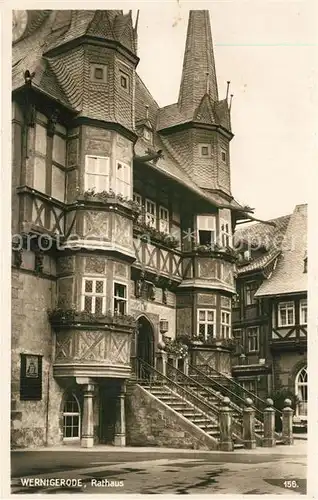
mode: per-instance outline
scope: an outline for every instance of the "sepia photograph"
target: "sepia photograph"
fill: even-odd
[[[315,9],[311,1],[237,1],[181,2],[106,2],[102,4],[76,3],[37,2],[39,9],[10,8],[12,93],[11,170],[11,263],[11,386],[10,401],[11,495],[76,494],[156,494],[307,495],[307,468],[309,409],[308,335],[310,311],[307,306],[310,271],[307,240],[311,172],[314,166],[313,143],[316,111],[314,104],[316,34]]]

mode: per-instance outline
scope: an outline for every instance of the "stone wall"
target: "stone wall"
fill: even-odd
[[[12,423],[11,433],[12,445],[16,447],[33,447],[59,443],[61,439],[59,420],[61,401],[63,390],[53,378],[52,371],[52,334],[50,325],[47,319],[47,309],[52,307],[55,301],[56,289],[55,281],[37,277],[29,273],[13,269],[12,276],[12,387],[11,395],[12,403]],[[20,401],[20,357],[22,353],[42,355],[42,399],[38,401]]]
[[[278,389],[283,388],[287,389],[293,392],[295,391],[295,379],[297,374],[301,368],[307,364],[307,356],[305,353],[291,352],[281,352],[273,357],[274,373],[274,390]]]
[[[153,446],[175,448],[202,449],[205,450],[212,449],[213,442],[208,437],[206,440],[204,434],[198,429],[193,427],[189,422],[184,420],[170,409],[157,400],[143,389],[137,385],[130,385],[127,390],[126,405],[126,438],[127,446]],[[215,448],[217,443],[215,441]]]

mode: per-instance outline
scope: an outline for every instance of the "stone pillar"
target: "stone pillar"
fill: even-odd
[[[275,434],[275,410],[272,405],[274,404],[272,399],[268,398],[266,401],[267,406],[264,410],[264,436],[262,442],[262,447],[273,447],[276,445]]]
[[[84,384],[83,387],[83,393],[84,397],[83,408],[82,429],[81,440],[81,446],[86,448],[93,447],[94,441],[94,425],[93,406],[94,384]]]
[[[246,401],[246,406],[243,410],[243,440],[245,448],[252,449],[256,448],[255,429],[255,411],[252,407],[253,402],[251,398],[246,398],[245,403]]]
[[[120,392],[116,401],[116,420],[115,427],[114,446],[126,446],[126,433],[125,410],[125,401],[126,385],[124,381],[121,384]]]
[[[184,373],[187,377],[188,376],[189,370],[189,359],[187,355],[184,359]]]
[[[291,407],[291,400],[287,398],[284,402],[285,407],[284,408],[282,412],[283,413],[282,422],[282,439],[284,444],[287,445],[292,445],[293,443],[293,410]]]
[[[163,351],[162,352],[162,373],[165,377],[166,376],[167,370],[167,352]]]
[[[232,409],[229,407],[230,399],[226,397],[223,399],[223,403],[220,408],[219,417],[220,439],[220,444],[219,449],[222,451],[233,451],[234,445],[232,439]]]

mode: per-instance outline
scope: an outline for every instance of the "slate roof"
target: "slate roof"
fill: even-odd
[[[99,89],[97,83],[93,88],[89,85],[90,73],[89,64],[83,46],[74,47],[68,51],[57,53],[52,50],[86,34],[117,40],[134,53],[137,43],[137,36],[132,24],[131,13],[124,15],[122,11],[83,10],[51,11],[37,31],[13,46],[12,90],[17,90],[24,85],[24,73],[27,69],[31,72],[36,72],[31,85],[80,115],[106,121],[113,121],[121,124],[128,129],[137,132],[131,119],[130,104],[115,90],[116,105],[108,97],[107,88]],[[204,123],[216,123],[230,130],[229,110],[227,101],[217,101],[218,97],[210,23],[209,11],[190,11],[183,72],[178,103],[161,109],[137,74],[135,78],[135,123],[146,123],[146,104],[148,108],[148,119],[154,131],[154,150],[162,149],[164,157],[155,164],[150,162],[151,167],[177,180],[203,198],[220,207],[227,207],[239,211],[244,219],[247,210],[233,199],[214,191],[199,187],[196,179],[191,178],[191,156],[187,149],[191,145],[185,145],[185,150],[180,150],[180,146],[167,136],[156,133],[163,127],[175,125],[189,119]],[[135,145],[136,156],[143,156],[150,145],[141,137]]]
[[[288,215],[270,220],[271,225],[260,222],[246,225],[247,226],[240,227],[235,231],[234,240],[235,247],[239,251],[247,248],[256,250],[260,249],[266,253],[258,254],[253,259],[253,251],[252,254],[252,260],[242,265],[239,264],[237,269],[238,275],[242,275],[248,273],[265,270],[281,253],[281,245],[291,216]]]
[[[272,296],[296,293],[307,291],[308,284],[307,281],[307,273],[304,273],[304,260],[307,250],[307,205],[304,204],[296,206],[294,211],[290,218],[282,243],[282,251],[278,259],[276,268],[267,280],[264,281],[254,296],[258,297]]]

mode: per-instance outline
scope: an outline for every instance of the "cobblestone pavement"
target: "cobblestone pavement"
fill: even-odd
[[[185,450],[145,449],[129,449],[123,450],[107,447],[96,447],[94,451],[88,450],[83,451],[75,448],[66,450],[58,449],[30,451],[17,451],[12,453],[12,493],[70,493],[109,494],[138,493],[146,494],[161,493],[183,494],[206,493],[221,494],[225,493],[294,495],[306,493],[306,442],[301,441],[292,446],[278,446],[273,449],[259,448],[255,450],[236,451],[232,453],[220,452],[205,452]],[[56,484],[36,485],[37,480],[54,480]],[[28,478],[33,481],[33,486],[23,486],[22,482]],[[62,479],[72,481],[72,486],[60,484]]]

